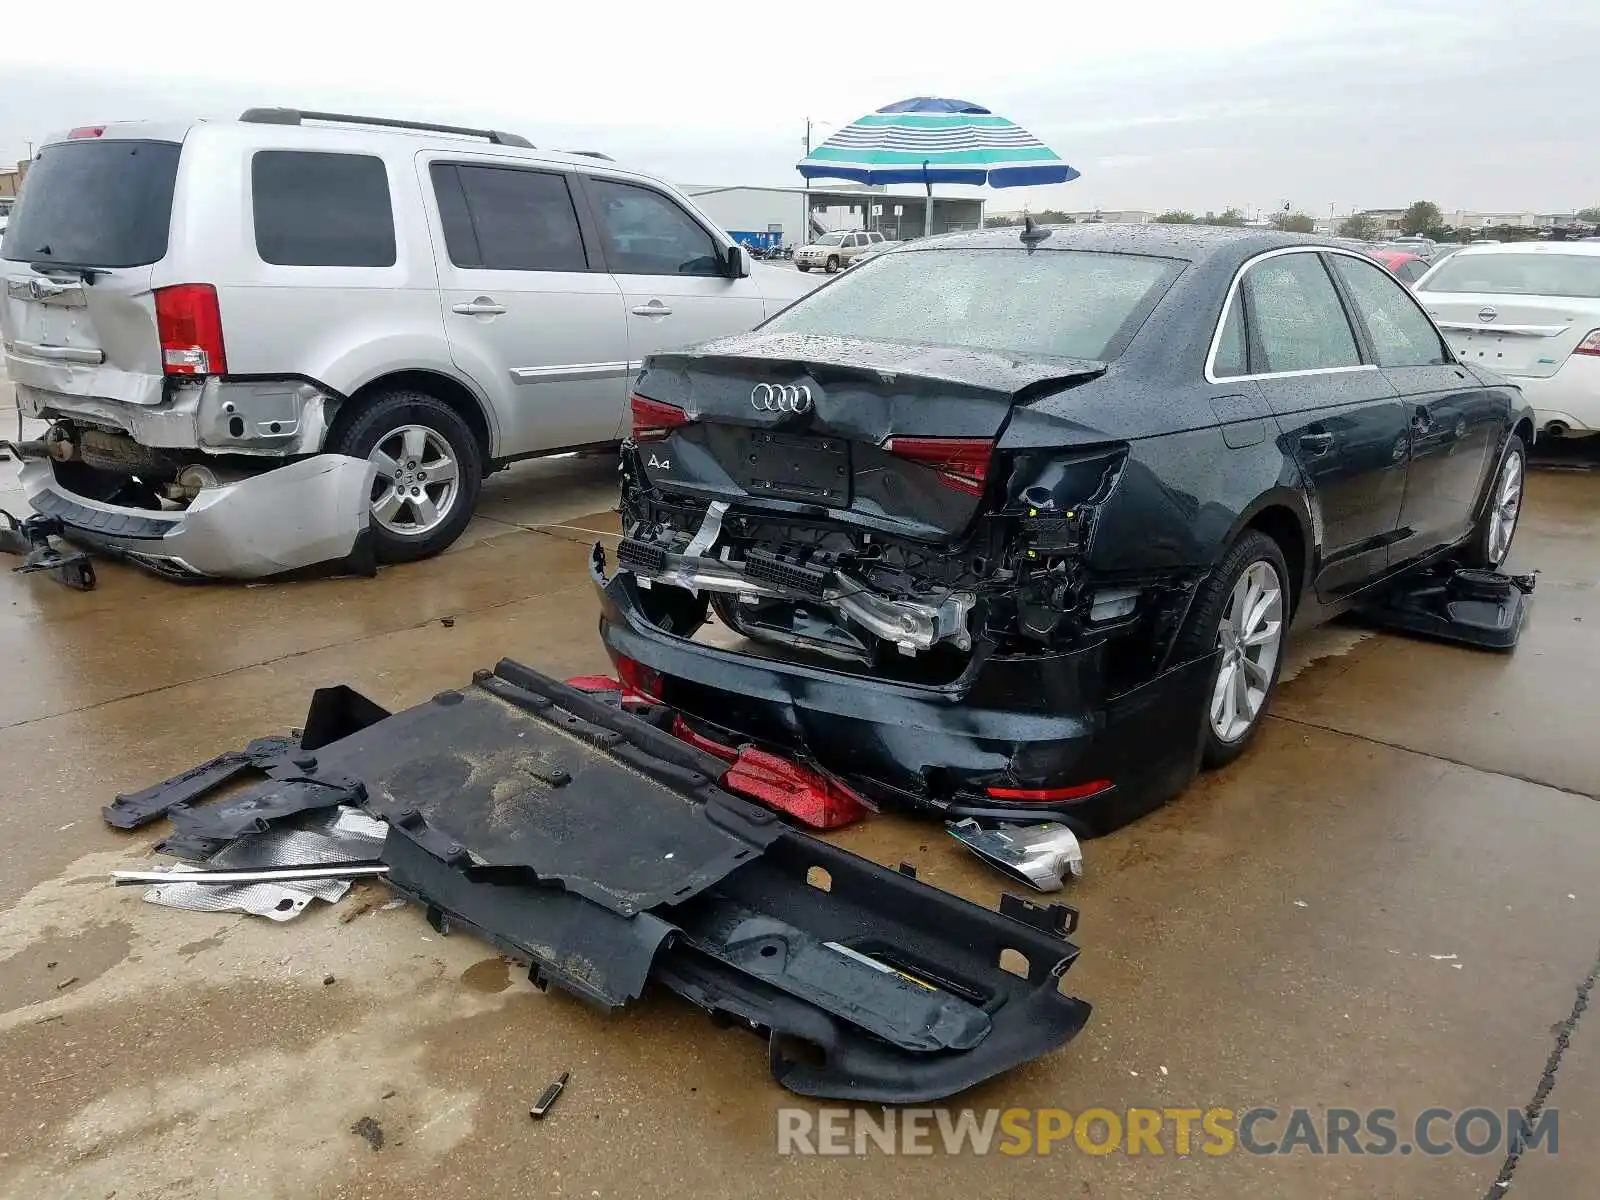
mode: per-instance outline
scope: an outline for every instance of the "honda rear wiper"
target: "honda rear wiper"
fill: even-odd
[[[30,268],[37,273],[47,275],[54,272],[78,275],[84,283],[92,286],[97,275],[106,273],[104,268],[94,267],[78,264],[42,261],[29,263]]]

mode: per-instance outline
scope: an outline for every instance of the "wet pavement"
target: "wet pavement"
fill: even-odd
[[[1600,676],[1600,472],[1536,474],[1512,566],[1541,573],[1531,626],[1512,657],[1477,653],[1334,626],[1292,647],[1295,671],[1252,752],[1136,826],[1086,846],[1087,874],[1067,895],[1082,910],[1081,956],[1067,983],[1097,1007],[1086,1033],[1064,1050],[959,1097],[954,1108],[1159,1108],[1396,1109],[1403,1138],[1423,1109],[1521,1108],[1539,1097],[1559,1111],[1559,1155],[1529,1151],[1497,1189],[1505,1155],[1187,1155],[1088,1154],[1066,1142],[1048,1156],[788,1157],[776,1154],[777,1109],[799,1104],[767,1079],[764,1044],[656,994],[615,1018],[534,989],[479,941],[435,935],[414,906],[386,909],[375,885],[289,923],[157,909],[104,882],[111,867],[145,862],[158,833],[115,835],[98,818],[110,796],[300,720],[313,687],[345,681],[393,708],[415,702],[508,654],[560,675],[606,669],[584,565],[589,530],[607,530],[614,475],[603,459],[525,465],[492,480],[469,538],[442,558],[360,579],[246,587],[179,587],[107,564],[94,594],[0,574],[0,761],[8,766],[0,833],[0,1105],[0,1192],[9,1196],[644,1196],[973,1195],[1030,1190],[1065,1196],[1320,1197],[1349,1195],[1582,1197],[1600,1194],[1600,1018],[1573,1013],[1600,965],[1600,746],[1593,681]],[[924,880],[994,906],[1000,883],[933,826],[884,817],[840,834],[841,844],[886,863],[914,862]],[[563,1069],[572,1082],[547,1120],[531,1123],[527,1105]]]

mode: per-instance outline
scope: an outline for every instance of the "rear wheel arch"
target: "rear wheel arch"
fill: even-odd
[[[1263,496],[1241,513],[1225,542],[1218,548],[1217,561],[1221,560],[1247,531],[1254,530],[1262,533],[1277,543],[1289,572],[1292,609],[1298,610],[1301,599],[1306,592],[1314,559],[1314,541],[1309,513],[1292,493],[1275,492]]]
[[[494,433],[486,406],[470,388],[459,380],[437,371],[416,369],[388,373],[368,381],[352,392],[341,405],[330,428],[327,442],[333,442],[335,437],[359,417],[367,402],[394,392],[419,392],[433,397],[448,406],[461,417],[473,434],[486,468],[492,460]]]
[[[1535,442],[1535,428],[1531,417],[1525,416],[1516,422],[1512,430],[1512,434],[1520,438],[1525,448],[1531,448]]]

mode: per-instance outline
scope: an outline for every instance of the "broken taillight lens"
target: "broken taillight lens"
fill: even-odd
[[[630,406],[632,418],[632,439],[636,444],[664,440],[671,431],[688,423],[690,419],[684,409],[674,405],[649,399],[635,393],[630,396]]]
[[[872,811],[854,791],[820,771],[746,745],[720,781],[727,790],[759,801],[815,829],[832,829],[854,822]]]
[[[618,676],[625,690],[659,703],[662,693],[662,676],[660,672],[626,656],[618,656],[615,661]]]
[[[208,284],[182,284],[157,289],[154,294],[157,323],[164,372],[168,375],[196,376],[227,373],[220,309],[215,288]]]
[[[894,436],[883,443],[883,448],[892,454],[934,468],[942,484],[971,496],[981,496],[984,491],[990,462],[996,445],[992,439],[945,437],[916,437]]]
[[[1109,789],[1113,786],[1110,780],[1100,779],[1081,784],[1055,788],[1029,788],[987,787],[987,794],[994,799],[1030,803],[1046,803],[1070,801],[1084,799]]]
[[[1572,353],[1579,355],[1600,357],[1600,329],[1596,329],[1587,334]]]
[[[730,764],[719,781],[727,790],[760,802],[813,828],[826,830],[846,825],[865,816],[872,810],[860,796],[843,783],[819,769],[783,758],[749,745],[728,746],[694,730],[681,716],[675,716],[671,730],[675,737]]]

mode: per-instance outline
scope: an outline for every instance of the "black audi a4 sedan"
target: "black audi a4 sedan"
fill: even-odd
[[[1533,417],[1517,388],[1458,360],[1408,290],[1368,256],[1292,234],[1202,227],[1079,225],[987,231],[915,242],[879,256],[749,332],[647,360],[632,396],[632,438],[623,446],[622,540],[614,575],[596,546],[602,637],[624,681],[675,709],[698,734],[802,757],[875,802],[998,820],[1058,819],[1091,836],[1126,822],[1183,789],[1199,766],[1225,764],[1244,749],[1269,709],[1289,629],[1330,618],[1400,571],[1448,556],[1463,565],[1498,566],[1515,532]]]

